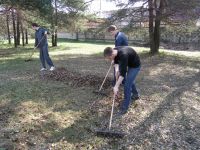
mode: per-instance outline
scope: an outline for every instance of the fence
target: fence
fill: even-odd
[[[59,33],[57,34],[58,38],[70,39],[75,40],[79,40],[83,41],[87,40],[102,41],[107,42],[114,41],[114,37],[109,34],[100,33],[98,34],[86,32],[82,33]],[[129,41],[129,43],[136,43],[140,44],[141,43],[146,43],[144,42],[148,40],[144,40],[148,38],[145,37],[131,36],[127,36],[127,37]]]
[[[177,44],[184,45],[188,45],[185,47],[199,47],[200,40],[199,35],[199,33],[185,34],[180,35],[174,32],[175,33],[166,34],[168,33],[162,33],[161,36],[161,42],[167,44],[167,43],[174,44],[179,45]],[[114,37],[112,36],[108,33],[101,33],[97,34],[88,32],[83,32],[85,33],[58,33],[58,38],[61,38],[79,40],[83,41],[87,40],[102,41],[107,42],[114,41]],[[148,34],[134,34],[131,36],[127,36],[130,44],[141,45],[145,46],[149,44],[148,43],[149,39]]]

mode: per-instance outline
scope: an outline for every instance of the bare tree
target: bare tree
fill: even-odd
[[[17,23],[16,34],[17,41],[17,45],[20,45],[20,13],[18,9],[16,11],[16,17],[17,15],[16,19]]]
[[[25,41],[24,34],[24,30],[22,21],[19,23],[21,24],[21,28],[22,38],[22,45],[25,46]]]
[[[15,23],[16,25],[15,20],[16,17],[15,16],[15,11],[12,7],[12,15],[13,29],[14,42],[14,46],[17,47],[17,43],[16,32],[16,28]]]
[[[183,22],[190,21],[197,18],[197,14],[194,10],[200,7],[200,0],[190,0],[190,2],[187,0],[129,0],[129,2],[127,3],[120,3],[121,9],[116,13],[111,16],[110,21],[111,22],[118,22],[123,20],[124,18],[129,21],[129,23],[126,27],[131,27],[136,26],[141,20],[145,23],[148,18],[149,35],[150,51],[150,52],[154,54],[159,52],[160,38],[160,30],[162,23],[163,25],[165,24],[177,22],[181,23]],[[141,6],[136,8],[134,5],[137,2],[141,2]],[[116,0],[109,0],[112,1],[118,1]],[[144,14],[146,15],[141,15]]]
[[[6,14],[6,18],[7,30],[7,35],[8,43],[11,44],[10,31],[9,22],[10,20],[9,16],[10,18],[10,12],[9,10]]]
[[[58,17],[57,13],[58,15],[57,4],[57,0],[55,0],[55,42],[54,43],[56,47],[57,45],[57,33],[58,21]]]
[[[28,33],[27,28],[25,31],[26,43],[27,45],[28,43]]]

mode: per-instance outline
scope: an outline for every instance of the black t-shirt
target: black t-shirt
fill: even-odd
[[[115,64],[119,64],[119,68],[120,74],[121,76],[125,77],[127,70],[128,67],[133,68],[137,68],[141,65],[139,56],[138,55],[134,49],[130,47],[126,46],[120,46],[122,47],[117,47],[114,49],[118,50],[117,56],[115,57],[114,62]]]

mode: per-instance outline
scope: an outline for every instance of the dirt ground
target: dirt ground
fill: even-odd
[[[142,62],[142,67],[136,83],[141,95],[141,99],[133,103],[130,107],[128,113],[120,117],[114,118],[113,123],[112,130],[124,132],[127,135],[122,139],[106,138],[96,137],[94,130],[107,128],[112,102],[112,89],[110,85],[112,78],[112,72],[110,73],[103,90],[108,96],[104,96],[98,95],[92,92],[98,89],[109,67],[109,62],[105,62],[103,58],[97,55],[91,56],[72,56],[54,61],[59,67],[53,72],[47,72],[43,74],[35,72],[34,66],[35,62],[24,62],[20,64],[24,68],[25,72],[9,69],[6,74],[1,73],[2,84],[0,110],[0,148],[7,149],[68,149],[84,149],[107,150],[111,149],[122,150],[140,150],[159,149],[173,150],[177,149],[184,150],[195,150],[200,149],[200,61],[185,57],[161,55],[151,56],[147,54],[140,54]],[[115,113],[118,109],[118,106],[124,96],[122,91],[115,104]],[[33,72],[29,67],[24,67],[27,63],[32,64]],[[28,95],[21,95],[21,87]],[[6,87],[5,84],[11,84],[13,88]],[[12,76],[8,74],[12,71]]]

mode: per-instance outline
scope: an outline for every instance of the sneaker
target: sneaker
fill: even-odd
[[[116,118],[118,116],[121,116],[127,113],[127,110],[121,110],[116,114]]]
[[[135,101],[140,99],[140,97],[138,96],[132,96],[131,99],[130,104],[133,104]]]
[[[46,71],[48,69],[44,68],[41,68],[40,71]]]
[[[53,65],[50,69],[50,71],[54,71],[55,69],[55,67]]]
[[[139,96],[134,96],[136,97],[132,97],[130,98],[134,101],[141,99],[140,98]]]

